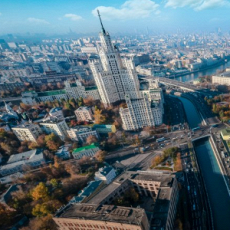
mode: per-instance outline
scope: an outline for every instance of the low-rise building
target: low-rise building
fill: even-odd
[[[88,157],[92,157],[97,153],[95,152],[99,151],[99,147],[95,144],[93,142],[93,144],[79,148],[73,150],[72,154],[74,159],[77,159],[78,160],[85,156]]]
[[[36,142],[37,138],[42,134],[42,130],[41,129],[38,125],[34,124],[27,123],[29,124],[25,124],[19,125],[17,126],[12,128],[12,129],[14,133],[20,141],[29,141]]]
[[[101,168],[95,173],[95,180],[100,180],[105,181],[106,184],[110,184],[116,176],[116,172],[113,167],[109,166],[105,166]]]
[[[61,120],[53,119],[55,120],[45,121],[41,123],[40,124],[40,125],[44,131],[44,132],[48,134],[53,133],[58,136],[59,136],[61,140],[65,140],[65,139],[67,136],[67,131],[69,128],[65,121],[66,120]]]
[[[63,112],[61,107],[54,107],[56,108],[52,108],[49,112],[49,116],[52,118],[55,118],[60,120],[63,119],[64,119],[64,117]]]
[[[17,154],[11,155],[6,165],[1,166],[0,169],[0,173],[3,177],[4,176],[16,173],[22,171],[26,167],[24,166],[29,166],[35,168],[40,166],[46,162],[42,151],[38,149],[34,149],[36,150],[33,150]]]
[[[65,90],[53,90],[51,91],[38,92],[37,94],[37,98],[36,98],[38,101],[39,102],[51,101],[63,99],[68,100],[68,96],[66,94]]]
[[[213,75],[212,78],[212,83],[215,84],[226,85],[230,85],[230,69],[226,69],[226,72],[222,73],[218,75]]]
[[[64,145],[62,146],[61,146],[55,154],[58,158],[65,160],[66,160],[70,159],[70,155],[71,156],[69,151],[70,145]]]
[[[104,182],[100,180],[96,181],[90,181],[88,185],[81,191],[78,194],[78,196],[74,196],[70,201],[69,203],[84,203],[88,201],[90,199],[105,186]]]
[[[103,134],[101,135],[106,134],[107,134],[111,132],[114,133],[116,132],[116,126],[114,125],[98,124],[96,124],[93,126],[93,130],[96,130],[98,134]]]
[[[89,121],[93,120],[93,116],[92,111],[90,107],[82,106],[80,107],[76,110],[75,109],[75,114],[77,118],[78,121]]]
[[[76,127],[74,128],[70,128],[67,132],[71,140],[76,141],[82,142],[82,143],[86,142],[87,138],[90,136],[95,136],[98,140],[99,136],[96,130],[92,130],[92,128],[90,127]]]
[[[223,139],[223,140],[228,141],[230,140],[230,128],[226,128],[226,129],[221,130],[221,135]]]

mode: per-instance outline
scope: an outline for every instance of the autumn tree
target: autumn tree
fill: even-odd
[[[30,105],[23,104],[25,103],[20,103],[20,107],[24,110],[26,111],[32,108],[31,107]]]
[[[105,117],[106,116],[102,115],[102,110],[96,108],[94,112],[94,116],[93,114],[95,120],[95,124],[100,124],[104,122],[105,121]]]
[[[30,219],[28,226],[24,227],[23,227],[19,230],[32,230],[30,229],[37,230],[56,230],[58,229],[56,224],[55,223],[52,218],[52,215],[48,214],[50,215],[48,215],[44,217],[37,217],[33,219]]]
[[[84,98],[83,101],[86,106],[93,106],[94,104],[95,103],[93,98],[91,97],[86,97],[88,98]]]
[[[2,229],[8,229],[8,228],[4,228],[5,225],[5,227],[9,224],[12,223],[13,218],[16,214],[16,212],[8,209],[1,203],[0,204],[0,227],[2,227]]]
[[[37,139],[38,140],[36,140],[38,145],[40,146],[38,147],[44,148],[46,144],[45,139],[46,134],[45,136],[45,134],[41,134]]]
[[[31,195],[33,199],[33,200],[37,201],[38,200],[47,200],[49,196],[48,188],[46,186],[43,182],[41,182],[32,190]]]
[[[91,143],[96,143],[98,140],[96,136],[95,135],[91,135],[87,137],[86,142],[88,145],[93,144]]]
[[[97,161],[102,162],[103,162],[105,158],[106,152],[102,150],[99,150],[99,152],[98,150],[94,156],[95,157]]]
[[[13,152],[13,148],[8,144],[3,142],[1,143],[0,144],[1,148],[7,153],[5,154],[11,155]]]
[[[48,149],[53,151],[57,151],[58,149],[62,144],[62,142],[58,136],[57,136],[53,133],[50,134],[46,136],[45,135],[45,139],[46,145]]]
[[[31,142],[28,146],[29,149],[37,149],[39,147],[37,143],[35,142]]]
[[[156,155],[152,161],[152,167],[156,167],[159,163],[160,164],[162,160],[160,156],[158,154],[157,157]]]

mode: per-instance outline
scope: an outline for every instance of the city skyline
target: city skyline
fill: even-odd
[[[95,0],[97,1],[88,0],[88,2],[68,0],[64,2],[59,0],[55,1],[51,0],[47,1],[23,0],[19,2],[14,0],[2,0],[0,4],[0,10],[1,36],[8,33],[23,34],[28,32],[32,33],[60,34],[64,34],[70,31],[77,33],[94,33],[99,32],[100,28],[96,13],[96,9],[100,10],[105,27],[110,29],[112,33],[129,33],[146,32],[147,27],[150,33],[172,32],[179,30],[189,32],[207,31],[208,32],[212,31],[219,27],[224,31],[228,31],[228,21],[230,17],[228,14],[230,7],[230,1],[224,0],[185,0],[181,1],[175,0],[158,1],[146,0],[122,0],[106,2],[105,0]]]

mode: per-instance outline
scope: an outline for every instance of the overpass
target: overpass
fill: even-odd
[[[180,89],[184,91],[185,92],[199,92],[197,91],[201,89],[199,88],[198,87],[188,83],[182,82],[175,80],[163,77],[156,77],[149,75],[144,75],[146,76],[142,76],[139,78],[150,80],[158,80],[159,82],[160,83],[167,86],[172,86]]]

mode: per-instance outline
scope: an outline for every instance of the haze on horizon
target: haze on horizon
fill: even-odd
[[[11,34],[39,33],[52,34],[64,34],[69,32],[70,30],[76,33],[97,33],[100,29],[98,20],[95,9],[99,9],[106,29],[113,33],[122,33],[126,32],[133,33],[137,31],[142,32],[146,32],[146,27],[151,32],[176,32],[178,29],[187,32],[213,31],[220,27],[225,32],[230,32],[229,24],[230,16],[229,12],[230,8],[230,0],[137,0],[112,0],[108,1],[104,0],[47,0],[1,0],[0,5],[0,25],[1,23],[0,35]]]

